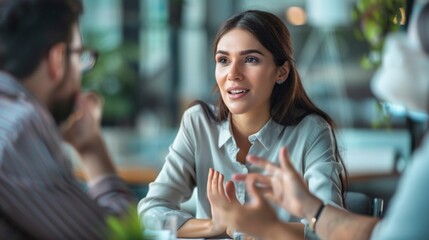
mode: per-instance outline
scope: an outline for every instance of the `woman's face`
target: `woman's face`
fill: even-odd
[[[282,72],[281,67],[276,66],[274,62],[273,55],[258,41],[256,37],[246,30],[235,28],[228,32],[219,39],[215,55],[215,60],[216,64],[215,75],[222,99],[232,114],[259,114],[269,114],[269,106],[270,96],[277,80],[282,79]]]

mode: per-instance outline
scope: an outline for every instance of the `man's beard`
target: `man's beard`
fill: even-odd
[[[55,121],[58,126],[66,120],[70,115],[73,111],[75,106],[75,97],[71,96],[66,99],[62,100],[57,100],[56,102],[52,103],[50,111]]]
[[[74,110],[75,108],[75,104],[77,95],[73,93],[69,93],[70,95],[65,98],[59,97],[54,97],[51,104],[49,109],[55,121],[58,126],[66,120]],[[73,80],[68,77],[68,68],[64,77],[62,80],[61,84],[57,87],[55,95],[61,92],[62,92],[63,88],[66,88],[67,82]]]

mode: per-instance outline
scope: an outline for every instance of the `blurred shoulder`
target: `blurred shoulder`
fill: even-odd
[[[0,115],[0,152],[3,151],[6,146],[15,146],[17,140],[22,136],[29,134],[29,128],[36,126],[35,122],[41,116],[38,116],[37,112],[33,105],[25,101],[7,98],[2,98],[0,101],[0,106],[1,110]]]
[[[214,112],[215,108],[213,105],[209,104],[205,105],[207,106],[207,109],[204,108],[203,105],[199,104],[195,104],[187,109],[184,113],[182,119],[185,120],[203,120],[207,121],[209,120],[206,111],[205,113],[206,110]]]

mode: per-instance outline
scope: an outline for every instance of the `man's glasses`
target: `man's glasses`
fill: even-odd
[[[98,52],[96,51],[84,48],[78,48],[76,49],[69,49],[68,52],[71,53],[75,53],[79,54],[80,69],[82,73],[88,72],[90,70],[94,67],[98,58]]]

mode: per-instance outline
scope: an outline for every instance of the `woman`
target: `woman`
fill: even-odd
[[[279,18],[267,12],[253,10],[244,12],[225,21],[217,33],[214,43],[217,89],[220,95],[216,108],[198,101],[184,113],[178,134],[167,156],[164,166],[155,182],[151,184],[146,198],[139,202],[139,213],[145,224],[150,225],[152,216],[178,215],[178,237],[210,237],[222,235],[230,231],[219,219],[207,196],[211,188],[207,183],[209,169],[212,168],[222,173],[225,181],[230,179],[234,173],[260,172],[261,170],[245,164],[245,159],[248,154],[274,160],[273,163],[278,164],[278,155],[280,148],[287,145],[295,167],[307,181],[310,191],[324,201],[333,205],[342,206],[342,193],[344,189],[341,174],[343,170],[333,129],[333,123],[329,116],[314,105],[306,94],[296,69],[289,31]],[[195,187],[197,188],[197,217],[180,210],[179,204],[190,198]],[[247,198],[244,183],[236,183],[236,194],[238,199],[242,204]],[[278,214],[284,220],[292,222],[301,221],[280,210]],[[298,230],[303,232],[304,224],[295,224]]]

